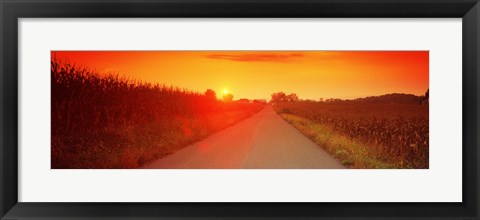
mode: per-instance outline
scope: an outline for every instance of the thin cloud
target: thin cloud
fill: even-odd
[[[213,54],[206,56],[207,58],[214,59],[218,59],[234,61],[243,62],[285,62],[294,60],[302,57],[305,55],[298,53],[283,54],[265,53],[252,53],[250,54]]]

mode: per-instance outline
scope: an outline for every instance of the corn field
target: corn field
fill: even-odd
[[[148,162],[171,153],[181,147],[201,139],[216,131],[224,128],[254,114],[262,108],[262,104],[236,103],[225,103],[205,94],[165,85],[144,83],[110,74],[102,74],[64,62],[52,60],[51,65],[51,114],[52,168],[135,168],[143,165]]]
[[[398,104],[372,104],[350,103],[343,104],[333,103],[303,102],[296,102],[292,103],[281,103],[276,106],[279,112],[297,115],[327,126],[334,130],[335,132],[366,144],[370,147],[374,149],[378,157],[384,160],[399,164],[403,167],[422,168],[428,168],[429,154],[429,110],[428,105]]]

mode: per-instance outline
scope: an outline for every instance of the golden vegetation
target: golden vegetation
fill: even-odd
[[[344,165],[354,168],[428,168],[429,160],[429,114],[428,105],[399,104],[328,103],[308,102],[292,102],[275,104],[275,109],[289,122],[302,132],[343,162]]]
[[[151,161],[171,153],[180,148],[206,137],[211,134],[246,118],[262,109],[264,105],[256,104],[218,101],[213,90],[208,90],[205,94],[157,84],[142,83],[113,75],[101,75],[84,68],[79,68],[67,63],[52,61],[51,66],[51,126],[52,130],[51,139],[51,168],[133,168],[140,167]]]

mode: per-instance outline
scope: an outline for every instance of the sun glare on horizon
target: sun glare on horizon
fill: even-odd
[[[208,89],[214,89],[217,95],[232,95],[238,98],[253,99],[269,99],[272,93],[277,92],[296,93],[300,99],[308,99],[315,100],[333,98],[348,99],[396,93],[423,95],[428,88],[429,70],[429,51],[423,51],[52,51],[52,57],[61,60],[67,60],[78,65],[96,69],[101,73],[115,72],[123,77],[137,79],[144,82],[171,85],[201,93]]]

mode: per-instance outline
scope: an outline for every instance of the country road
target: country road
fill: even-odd
[[[281,118],[273,109],[269,104],[264,109],[251,117],[221,131],[212,135],[205,139],[182,149],[172,154],[148,164],[144,168],[150,169],[159,168],[175,169],[175,168],[198,169],[214,169],[218,168],[235,169],[313,169],[324,168],[328,169],[341,168],[345,168],[339,162]]]

